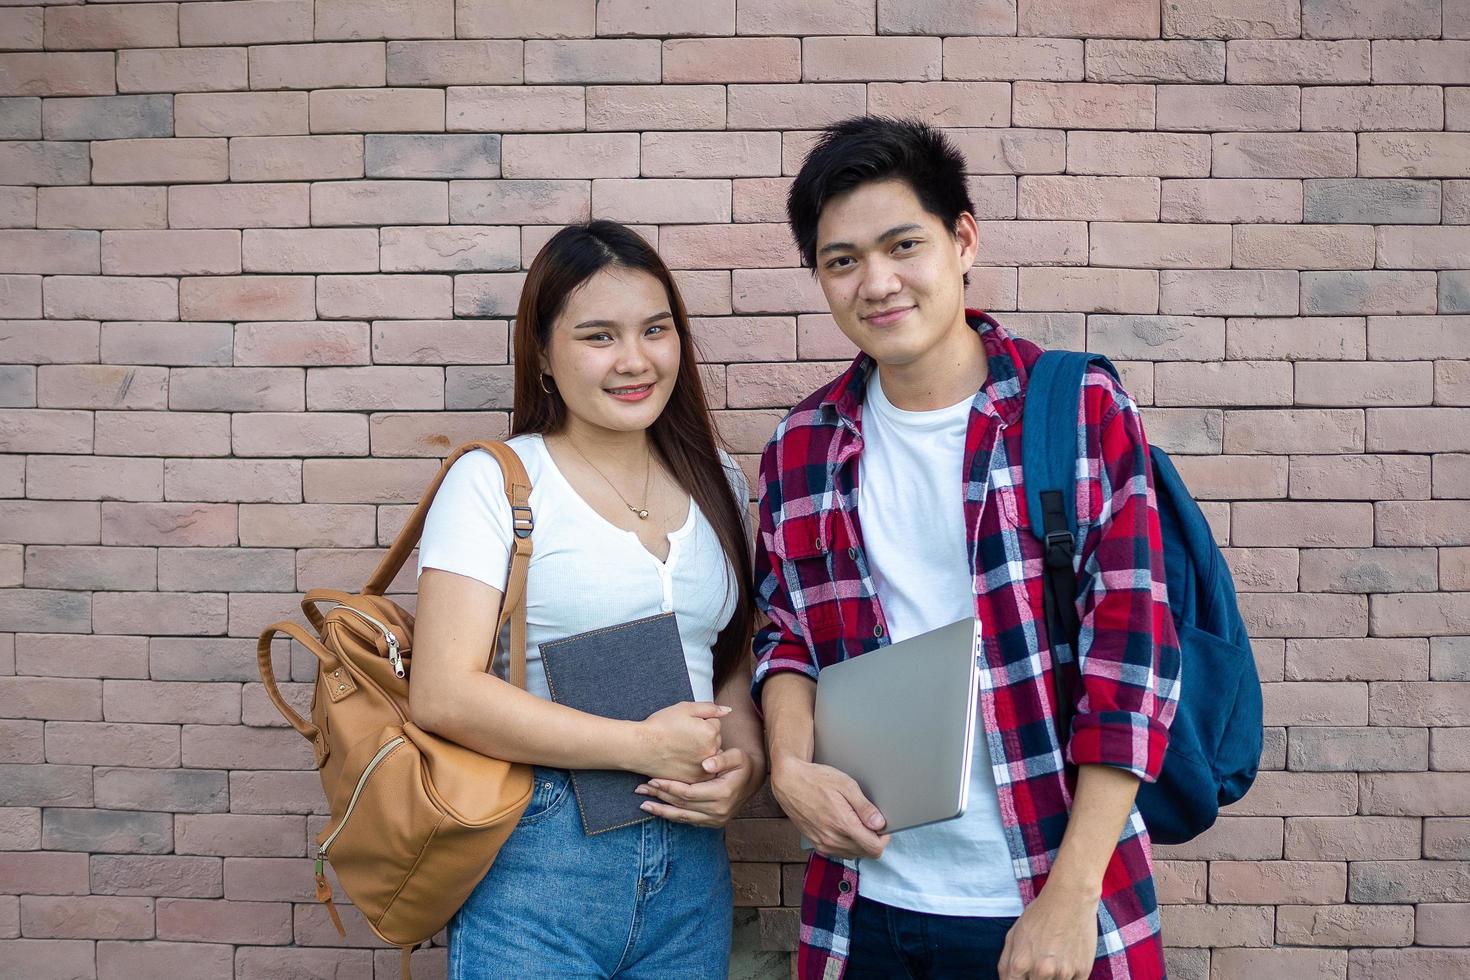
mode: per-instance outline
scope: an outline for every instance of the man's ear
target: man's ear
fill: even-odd
[[[978,226],[974,217],[968,212],[961,212],[955,222],[952,234],[961,250],[960,256],[962,267],[968,270],[974,263],[978,252]]]

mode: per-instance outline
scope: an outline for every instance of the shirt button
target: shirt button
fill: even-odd
[[[873,628],[873,635],[876,637],[882,637],[884,634],[884,626],[880,623],[876,623]]]
[[[857,549],[854,547],[850,547],[847,551],[848,557],[853,560],[856,560],[857,556]]]
[[[845,894],[849,893],[851,890],[851,886],[850,882],[844,879],[838,883],[838,889],[840,893]]]
[[[820,535],[815,537],[813,543],[816,550],[821,551],[825,550],[823,540]]]

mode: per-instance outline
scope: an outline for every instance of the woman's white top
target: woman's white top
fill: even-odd
[[[523,434],[507,441],[525,466],[533,487],[530,498],[535,524],[527,587],[527,689],[536,696],[550,698],[539,650],[540,643],[671,611],[675,613],[695,701],[713,701],[713,646],[720,630],[731,620],[738,598],[735,575],[712,527],[691,497],[686,522],[668,535],[669,553],[662,562],[645,548],[635,533],[613,525],[581,498],[558,469],[539,434]],[[473,451],[458,459],[446,476],[427,515],[419,548],[418,572],[431,567],[471,577],[504,593],[512,544],[511,514],[499,465],[487,452]],[[746,513],[747,485],[743,473],[727,454],[720,452],[741,515]],[[499,677],[508,677],[508,627],[497,652],[494,670]]]

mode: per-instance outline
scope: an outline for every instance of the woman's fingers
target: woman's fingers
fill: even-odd
[[[706,814],[650,800],[643,803],[641,807],[644,811],[672,822],[687,824],[697,826],[716,826],[720,822]]]
[[[724,750],[703,761],[702,768],[710,774],[720,774],[730,770],[743,768],[749,765],[748,755],[743,750],[737,747]]]

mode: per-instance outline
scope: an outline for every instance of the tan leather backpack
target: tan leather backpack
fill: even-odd
[[[529,505],[530,481],[516,453],[503,443],[474,442],[461,447],[447,458],[393,544],[359,594],[319,588],[305,594],[301,607],[315,634],[291,622],[276,622],[262,632],[256,652],[265,692],[292,727],[312,742],[332,820],[317,838],[315,870],[318,900],[325,903],[338,931],[345,936],[322,865],[329,860],[342,887],[378,937],[403,949],[403,976],[407,978],[410,951],[444,927],[485,874],[530,800],[533,782],[530,767],[489,758],[415,727],[408,712],[414,618],[383,594],[419,540],[428,508],[451,465],[468,450],[485,449],[500,463],[515,523],[508,580],[490,655],[492,664],[503,626],[511,624],[510,680],[525,688],[525,589],[534,523]],[[280,695],[273,672],[270,647],[277,633],[293,637],[319,660],[310,721],[303,719]]]

